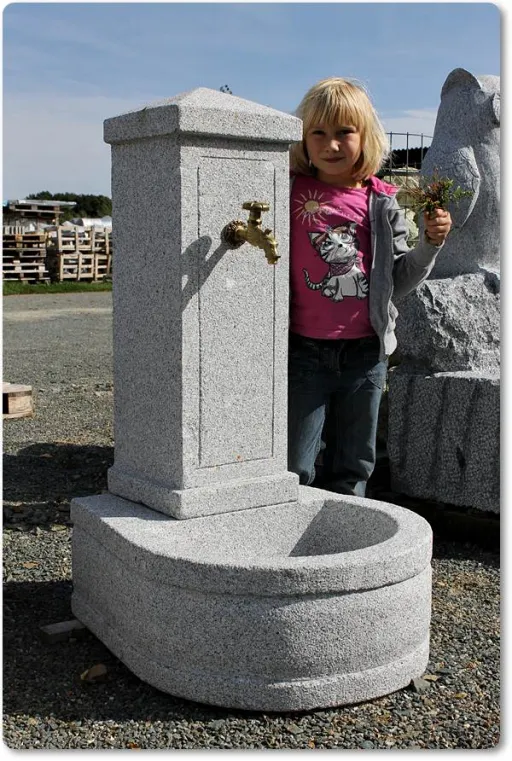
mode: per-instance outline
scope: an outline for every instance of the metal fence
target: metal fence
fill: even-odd
[[[397,195],[397,200],[404,209],[409,231],[409,244],[413,244],[417,241],[419,236],[417,216],[412,208],[412,200],[407,189],[418,185],[422,161],[433,137],[420,133],[407,133],[388,132],[390,155],[382,168],[378,173],[379,177],[386,180],[400,188]],[[404,144],[404,147],[396,148],[397,143]]]
[[[423,133],[408,133],[388,132],[389,143],[392,154],[397,151],[405,154],[406,160],[409,158],[409,154],[414,154],[417,152],[421,152],[421,156],[423,156],[430,144],[432,137]],[[405,147],[399,147],[395,145],[395,141],[405,143]],[[413,163],[416,163],[417,159],[414,156]],[[397,140],[400,138],[405,138],[405,140]],[[415,144],[411,145],[413,138]]]

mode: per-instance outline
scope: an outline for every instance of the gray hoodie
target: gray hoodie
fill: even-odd
[[[430,243],[422,236],[415,248],[410,249],[407,243],[408,231],[404,212],[396,198],[398,188],[375,177],[369,179],[372,191],[370,195],[369,212],[371,231],[372,261],[369,298],[370,320],[373,327],[380,339],[382,360],[392,354],[397,345],[395,328],[398,311],[393,301],[401,298],[412,291],[427,278],[435,263],[436,257],[443,245],[437,246]]]

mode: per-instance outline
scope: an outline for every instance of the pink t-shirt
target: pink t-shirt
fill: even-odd
[[[370,187],[354,188],[333,187],[310,176],[298,175],[294,179],[290,202],[290,232],[291,240],[290,259],[291,285],[290,330],[307,337],[327,339],[358,338],[375,334],[369,319],[369,289],[372,253],[368,210]]]

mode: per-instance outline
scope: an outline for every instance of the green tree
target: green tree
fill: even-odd
[[[28,200],[49,200],[75,202],[76,206],[65,210],[61,216],[61,221],[65,221],[74,218],[100,218],[104,216],[111,216],[112,212],[112,203],[110,198],[104,195],[82,194],[78,194],[66,192],[51,194],[47,190],[26,196]]]

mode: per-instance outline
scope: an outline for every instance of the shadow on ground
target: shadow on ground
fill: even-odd
[[[69,503],[75,497],[101,493],[107,489],[107,471],[114,461],[114,447],[79,445],[56,442],[30,445],[20,450],[17,455],[3,454],[3,465],[4,523],[36,525],[51,523],[69,523]]]
[[[72,583],[67,581],[51,582],[8,582],[4,588],[4,641],[3,704],[4,712],[9,715],[23,714],[49,716],[68,721],[79,721],[89,718],[101,720],[113,719],[118,721],[196,716],[201,720],[219,715],[219,710],[182,701],[159,691],[142,682],[134,675],[93,635],[87,631],[78,639],[50,644],[42,641],[40,627],[74,618],[70,606]],[[107,668],[106,674],[102,681],[86,683],[80,676],[94,665],[102,663]]]
[[[107,472],[114,461],[114,447],[83,445],[56,442],[30,445],[19,451],[17,455],[5,454],[3,464],[4,498],[4,524],[14,524],[31,526],[58,523],[69,524],[69,505],[73,498],[102,493],[107,490]],[[439,504],[412,498],[393,492],[390,485],[389,463],[386,457],[381,456],[368,485],[367,497],[403,506],[421,515],[429,522],[437,539],[473,543],[486,549],[499,550],[501,537],[499,514],[484,513],[474,509]]]

